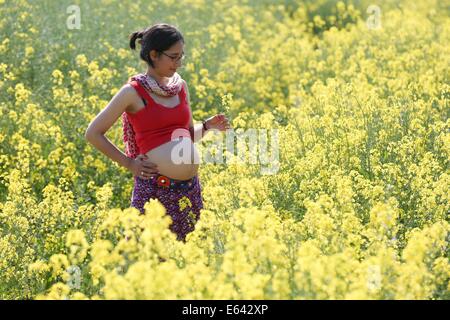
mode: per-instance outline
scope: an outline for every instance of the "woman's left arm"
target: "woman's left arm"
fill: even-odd
[[[231,128],[230,124],[224,114],[218,114],[209,118],[204,121],[205,124],[203,127],[203,122],[199,124],[193,124],[192,111],[190,107],[190,100],[189,91],[186,83],[183,79],[183,84],[187,95],[187,99],[190,110],[190,115],[191,113],[189,128],[192,140],[196,142],[200,141],[210,129],[216,129],[220,131],[224,131]],[[204,127],[205,125],[206,129],[205,131]]]

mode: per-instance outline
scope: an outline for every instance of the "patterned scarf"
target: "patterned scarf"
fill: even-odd
[[[135,80],[149,92],[152,92],[158,95],[168,97],[173,96],[178,94],[182,87],[182,78],[176,71],[167,85],[162,85],[157,82],[154,78],[149,75],[145,74],[140,74],[133,76],[129,78],[128,82]],[[125,147],[125,152],[128,157],[135,158],[139,155],[139,150],[135,138],[135,133],[129,120],[127,113],[123,112],[122,116],[123,138],[124,143]]]

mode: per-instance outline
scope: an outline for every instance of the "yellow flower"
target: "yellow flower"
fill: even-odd
[[[84,54],[80,54],[78,55],[77,55],[75,59],[76,63],[79,67],[86,67],[88,64],[86,56]]]
[[[31,47],[27,46],[25,49],[25,56],[27,59],[31,57],[34,53],[35,52],[33,47]]]
[[[19,105],[27,101],[28,101],[29,98],[31,94],[31,91],[27,90],[23,84],[22,83],[18,83],[17,85],[16,83],[15,90],[16,104]]]
[[[53,277],[57,277],[63,275],[63,274],[69,266],[69,261],[66,255],[62,254],[55,254],[50,257],[49,264],[50,268],[51,267]]]
[[[55,69],[52,73],[53,81],[53,83],[58,85],[62,85],[62,82],[64,78],[64,76],[60,70]]]
[[[85,238],[83,230],[71,230],[67,233],[66,242],[66,246],[69,250],[69,260],[74,264],[79,264],[83,262],[87,255],[87,252],[89,247],[88,243]]]
[[[192,207],[192,205],[190,199],[185,196],[184,196],[180,198],[178,202],[179,204],[180,211],[183,211],[187,206]]]
[[[125,58],[129,57],[129,51],[122,48],[121,48],[117,51],[117,55],[122,59],[126,59]]]

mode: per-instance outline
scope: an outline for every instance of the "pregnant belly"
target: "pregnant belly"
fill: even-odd
[[[199,157],[198,152],[192,140],[184,136],[181,140],[175,140],[167,142],[151,150],[146,153],[149,161],[155,163],[158,167],[159,173],[173,179],[180,180],[186,180],[191,178],[197,174],[199,165]]]

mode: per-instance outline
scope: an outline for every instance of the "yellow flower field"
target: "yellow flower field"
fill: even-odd
[[[450,203],[450,104],[450,17],[444,0],[388,0],[366,1],[296,0],[76,1],[0,1],[0,299],[450,299]],[[205,207],[186,243],[179,242],[168,227],[171,222],[160,202],[153,199],[147,203],[145,216],[129,206],[133,183],[132,174],[92,147],[83,136],[88,124],[131,76],[144,70],[144,64],[128,46],[128,34],[161,21],[178,26],[186,40],[186,60],[179,73],[188,82],[194,123],[221,111],[227,114],[234,129],[278,129],[279,168],[271,174],[262,174],[260,164],[231,162],[202,164],[199,171]],[[124,152],[120,118],[106,136]],[[216,145],[225,135],[215,131],[204,138],[198,148]],[[188,199],[181,199],[180,208],[192,205]]]

